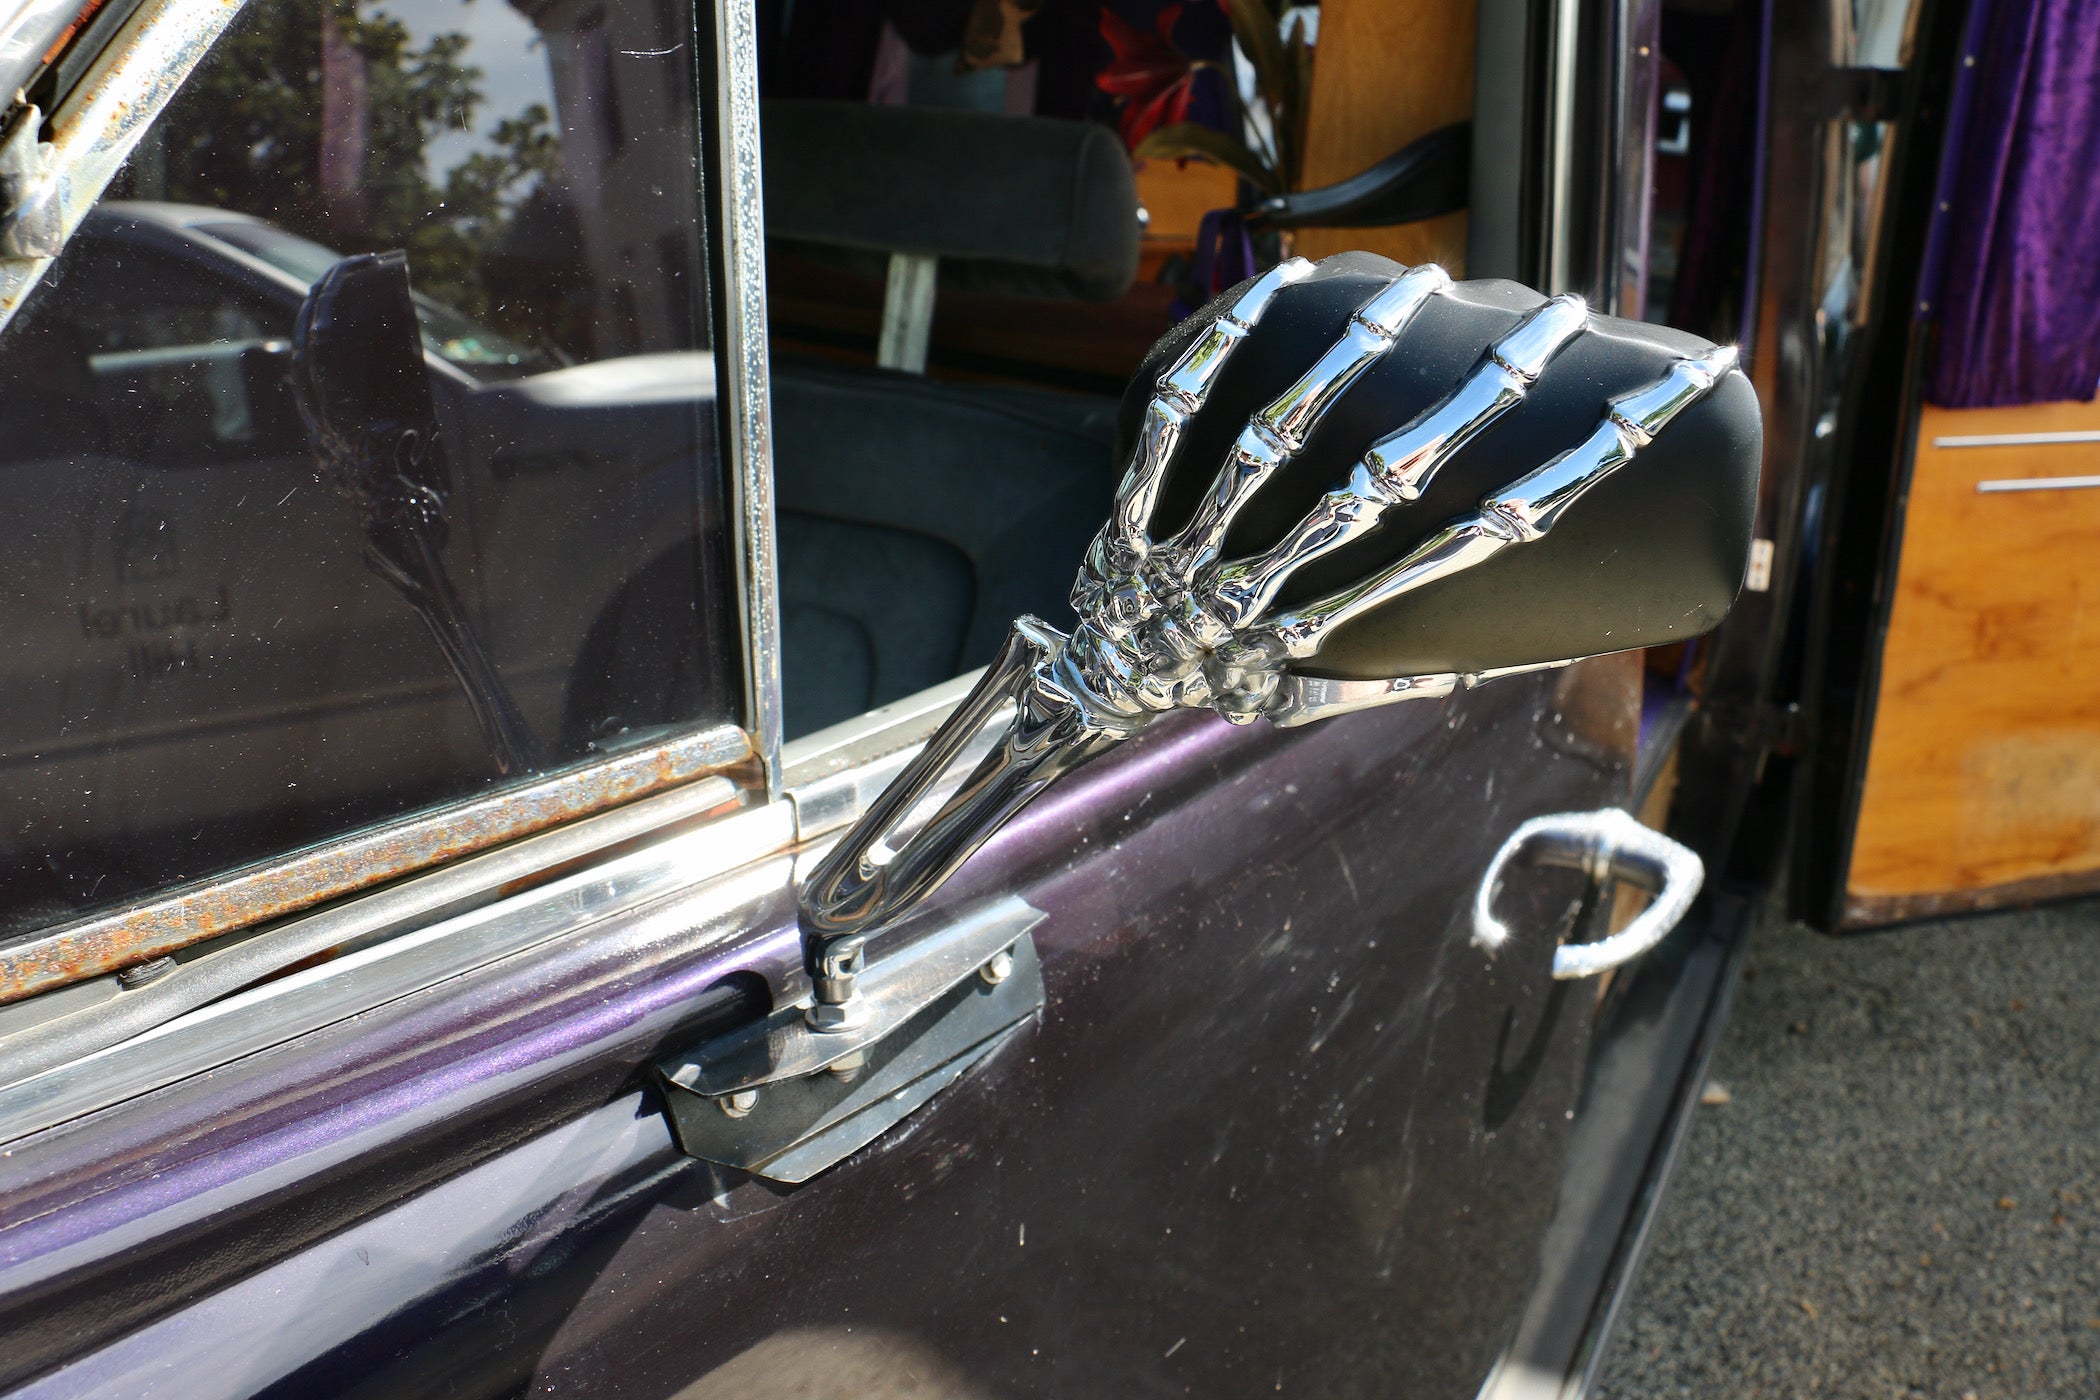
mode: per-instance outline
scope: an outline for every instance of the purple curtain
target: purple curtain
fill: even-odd
[[[2092,399],[2100,376],[2100,0],[1999,0],[1991,6],[1974,98],[1948,200],[1948,248],[1937,297],[1940,327],[1927,394],[1932,402],[1953,408]]]

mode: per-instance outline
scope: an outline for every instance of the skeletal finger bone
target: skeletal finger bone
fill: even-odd
[[[1110,518],[1092,545],[1074,589],[1073,605],[1081,614],[1096,613],[1108,625],[1134,621],[1143,610],[1143,600],[1130,594],[1130,587],[1143,585],[1137,568],[1151,550],[1150,527],[1162,483],[1186,425],[1205,402],[1222,369],[1283,288],[1313,275],[1315,265],[1302,258],[1291,258],[1257,279],[1161,376],[1149,401],[1131,463],[1120,482]],[[1120,596],[1111,590],[1113,582],[1126,584]]]
[[[1478,565],[1509,547],[1541,539],[1575,500],[1625,465],[1683,410],[1706,396],[1737,363],[1733,347],[1718,347],[1699,357],[1679,360],[1656,382],[1611,401],[1596,427],[1585,440],[1515,482],[1484,497],[1477,512],[1449,521],[1401,560],[1367,580],[1258,625],[1236,643],[1264,660],[1310,658],[1337,628],[1371,610],[1426,585]],[[1242,653],[1232,663],[1244,669],[1253,658]]]
[[[1189,523],[1160,551],[1185,585],[1192,573],[1218,556],[1227,531],[1247,500],[1302,448],[1323,415],[1361,374],[1396,345],[1399,335],[1434,295],[1450,288],[1451,280],[1440,267],[1429,265],[1409,270],[1366,301],[1352,315],[1341,336],[1292,387],[1249,420],[1214,483]]]
[[[1228,628],[1242,627],[1273,603],[1285,580],[1297,569],[1372,531],[1390,507],[1417,499],[1438,468],[1520,402],[1553,357],[1580,333],[1589,316],[1581,298],[1566,294],[1546,302],[1482,355],[1481,361],[1454,390],[1402,428],[1373,444],[1345,486],[1327,494],[1286,537],[1262,556],[1215,565],[1197,587],[1213,614]]]

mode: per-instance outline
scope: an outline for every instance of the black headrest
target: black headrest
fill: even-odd
[[[875,273],[892,251],[938,256],[944,285],[1030,297],[1106,301],[1121,296],[1135,277],[1140,235],[1136,189],[1128,158],[1114,131],[1091,123],[946,110],[820,101],[769,101],[761,109],[768,241],[796,252]]]

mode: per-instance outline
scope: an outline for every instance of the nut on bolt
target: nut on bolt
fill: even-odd
[[[979,975],[988,984],[997,985],[1007,979],[1013,971],[1014,961],[1011,949],[1005,949],[996,954],[979,969]]]
[[[866,1002],[864,997],[856,996],[844,1003],[830,1003],[818,1000],[805,1010],[804,1017],[812,1029],[824,1033],[835,1033],[854,1029],[864,1024],[867,1018]]]
[[[724,1115],[733,1119],[739,1119],[747,1115],[755,1108],[759,1096],[756,1090],[747,1089],[736,1092],[716,1100]]]

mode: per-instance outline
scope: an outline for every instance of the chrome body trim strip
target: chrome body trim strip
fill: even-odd
[[[2002,493],[2053,490],[2068,490],[2100,488],[2100,475],[1996,479],[1979,481],[1975,488],[1978,493]]]
[[[334,959],[219,1000],[123,1042],[0,1088],[0,1142],[9,1141],[195,1075],[505,958],[522,953],[668,896],[695,893],[695,922],[703,904],[741,907],[766,890],[786,887],[790,862],[781,855],[793,841],[793,815],[787,803],[745,810],[658,841],[521,894],[364,946]],[[704,883],[741,872],[746,876],[725,881],[719,901]]]
[[[766,800],[777,800],[782,790],[783,715],[764,255],[764,223],[754,0],[720,0],[714,6],[717,91],[701,97],[712,102],[720,189],[716,203],[725,285],[713,290],[721,300],[722,343],[716,347],[719,402],[730,459],[746,673],[745,688],[746,724],[763,767]]]
[[[2077,430],[2071,431],[1939,436],[1932,439],[1930,444],[1935,448],[1983,448],[2008,446],[2100,443],[2100,430]]]
[[[575,822],[483,855],[470,857],[414,880],[282,922],[266,930],[251,930],[159,960],[150,980],[105,977],[0,1010],[0,1086],[27,1078],[138,1035],[304,962],[336,956],[514,893],[543,875],[721,811],[737,802],[737,788],[726,779],[712,777]]]
[[[783,749],[786,800],[692,824],[738,800],[738,789],[727,778],[704,779],[559,828],[390,888],[185,955],[173,973],[135,990],[121,990],[110,976],[64,990],[64,1003],[46,997],[0,1009],[0,1142],[5,1142],[211,1068],[567,933],[643,902],[712,880],[840,830],[858,818],[978,681],[976,671],[798,740]],[[536,888],[504,896],[521,880],[636,843],[649,844]],[[332,952],[331,961],[257,986],[258,978]],[[784,889],[790,868],[783,864],[765,877]],[[748,901],[752,886],[738,880],[734,902]],[[974,748],[986,750],[1008,710]],[[58,1016],[37,1014],[48,1000]]]
[[[439,807],[82,920],[19,937],[0,948],[0,1003],[149,961],[231,932],[261,924],[662,790],[723,773],[751,757],[744,731],[725,725],[685,734],[659,744],[516,785],[489,796]]]
[[[245,0],[146,0],[52,114],[52,141],[37,144],[36,177],[17,191],[15,208],[0,211],[0,330],[4,328],[51,266],[55,256],[125,162],[144,133],[181,88],[194,67],[244,9]]]

